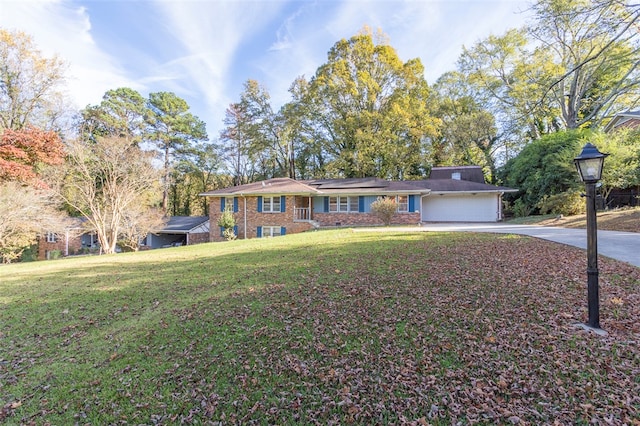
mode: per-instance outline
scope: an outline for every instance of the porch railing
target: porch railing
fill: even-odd
[[[310,221],[310,209],[308,208],[300,208],[296,207],[294,210],[294,221]]]

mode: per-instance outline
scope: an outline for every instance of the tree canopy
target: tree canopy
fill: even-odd
[[[18,181],[36,186],[44,186],[44,181],[38,176],[42,165],[54,165],[63,163],[65,154],[63,145],[57,133],[52,131],[45,131],[32,127],[28,127],[20,130],[5,129],[0,135],[0,182],[7,181]]]
[[[152,165],[150,153],[145,153],[134,143],[126,138],[99,138],[95,142],[79,140],[69,143],[69,152],[64,170],[59,177],[57,190],[59,195],[72,207],[85,217],[97,234],[103,253],[113,253],[124,230],[131,227],[131,221],[137,218],[142,207],[146,207],[148,212],[152,214],[151,207],[155,204],[153,194],[158,181],[158,172]]]
[[[421,175],[427,166],[424,145],[427,137],[435,135],[439,121],[431,116],[428,106],[429,89],[424,77],[424,69],[419,59],[403,62],[388,41],[379,35],[375,41],[372,34],[366,31],[347,40],[340,40],[329,50],[327,62],[320,66],[309,83],[307,96],[303,99],[308,103],[305,128],[311,129],[315,143],[326,153],[322,173],[329,176],[354,177],[375,176],[387,178],[403,179]]]
[[[619,1],[581,0],[539,0],[532,4],[533,20],[526,28],[511,30],[501,36],[491,36],[464,50],[458,62],[459,70],[468,81],[472,83],[507,131],[523,134],[529,140],[534,140],[545,134],[564,129],[591,128],[597,127],[615,112],[637,106],[640,99],[640,75],[637,68],[640,63],[638,36],[635,26],[640,16],[640,7]]]
[[[59,118],[67,112],[60,106],[63,98],[60,90],[64,80],[65,63],[57,57],[45,58],[35,46],[31,37],[23,32],[17,31],[10,31],[0,28],[0,131],[6,129],[21,130],[29,126],[33,126],[46,129],[60,128]]]
[[[502,182],[507,186],[519,189],[519,193],[515,197],[519,199],[526,211],[537,211],[540,202],[545,196],[556,195],[578,190],[582,187],[573,160],[580,152],[583,145],[592,137],[593,133],[587,130],[568,130],[547,135],[525,146],[518,156],[508,161],[500,171]]]

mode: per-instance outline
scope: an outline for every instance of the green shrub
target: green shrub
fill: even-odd
[[[567,192],[551,195],[546,195],[538,202],[536,206],[539,210],[541,214],[559,214],[569,216],[584,213],[585,207],[585,200],[581,197],[579,192],[571,191],[573,192]]]
[[[224,229],[223,233],[223,237],[228,241],[235,240],[236,236],[233,230],[236,224],[233,212],[228,206],[222,213],[217,222],[218,226]]]
[[[532,213],[533,209],[526,204],[523,199],[518,199],[514,201],[511,207],[512,214],[516,217],[526,217],[530,215]]]
[[[22,262],[27,262],[36,261],[37,259],[38,253],[38,249],[37,245],[33,245],[23,251],[21,255],[20,260]]]
[[[223,232],[223,236],[227,241],[231,241],[236,239],[237,237],[234,232],[233,228],[225,228]]]
[[[390,225],[393,217],[397,210],[396,200],[393,198],[378,197],[371,205],[371,210],[374,215],[383,222],[386,226]]]

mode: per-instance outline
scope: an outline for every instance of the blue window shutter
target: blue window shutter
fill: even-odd
[[[236,224],[233,228],[233,231],[236,236],[238,236],[238,227]]]
[[[281,227],[281,234],[282,236],[286,235],[286,229],[285,227]]]
[[[415,208],[415,195],[409,195],[408,200],[409,205],[408,208],[409,212],[414,212]]]
[[[238,197],[234,197],[233,205],[233,209],[234,213],[237,213],[238,211]]]
[[[285,212],[286,210],[286,196],[282,195],[284,196],[281,196],[281,212]]]
[[[257,199],[257,212],[262,212],[262,196],[258,196]]]
[[[262,226],[258,226],[257,229],[257,237],[260,238],[262,237]]]
[[[220,202],[220,211],[223,212],[224,212],[225,208],[225,201],[226,201],[224,197],[221,197]]]
[[[358,212],[363,212],[365,211],[364,200],[364,196],[359,196],[358,199]]]
[[[329,197],[324,196],[324,212],[328,212],[329,210]]]
[[[224,227],[221,226],[220,229],[220,236],[223,237],[224,237]]]

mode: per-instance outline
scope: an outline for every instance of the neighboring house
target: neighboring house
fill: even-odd
[[[609,133],[619,129],[629,128],[632,129],[638,128],[640,125],[640,111],[626,111],[615,115],[604,128],[604,133]]]
[[[70,224],[63,233],[47,232],[38,237],[38,260],[47,260],[61,256],[65,256],[88,253],[99,249],[98,241],[96,235],[90,232],[86,232],[86,228],[84,227],[85,219],[81,218],[72,218]]]
[[[38,237],[38,260],[47,260],[61,256],[77,255],[81,254],[98,253],[100,248],[97,236],[91,232],[87,232],[83,225],[87,220],[80,218],[74,218],[73,223],[62,233],[48,232]],[[188,245],[209,242],[210,234],[208,216],[177,216],[169,218],[165,226],[161,229],[147,235],[142,244],[142,248],[151,249],[175,246]]]
[[[379,197],[394,197],[399,208],[392,220],[392,224],[418,224],[424,221],[459,221],[492,222],[502,220],[501,198],[503,193],[517,190],[485,184],[480,166],[447,168],[434,168],[432,173],[437,179],[414,181],[389,181],[377,178],[345,179],[319,179],[300,181],[288,178],[279,178],[211,191],[201,194],[209,199],[211,241],[223,241],[222,229],[217,225],[218,219],[226,207],[233,211],[236,223],[235,233],[240,238],[249,238],[284,235],[288,233],[297,233],[316,228],[342,226],[382,225],[381,221],[371,211],[371,204]]]
[[[166,225],[161,229],[148,234],[142,244],[143,247],[154,249],[175,246],[199,244],[200,243],[209,242],[210,235],[209,216],[174,216],[168,218]]]

